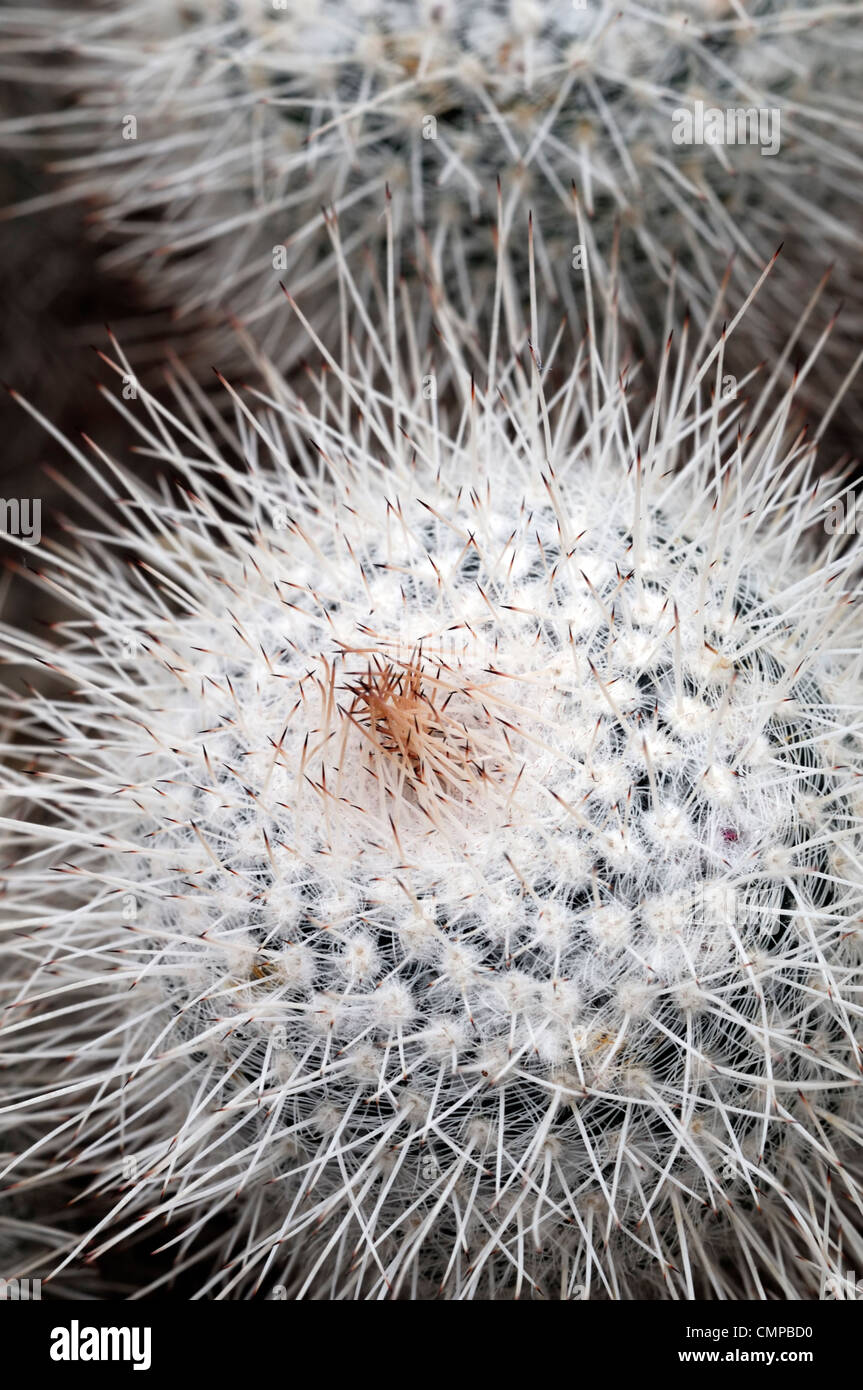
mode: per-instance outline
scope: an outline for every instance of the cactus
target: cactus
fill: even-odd
[[[710,349],[667,344],[656,396],[640,405],[636,380],[588,296],[588,330],[489,354],[483,386],[440,294],[436,335],[396,321],[395,301],[377,331],[343,262],[343,294],[366,319],[378,360],[334,357],[293,299],[297,332],[323,356],[299,394],[271,371],[267,391],[230,392],[235,423],[212,425],[188,376],[175,380],[172,408],[142,390],[127,411],[145,453],[182,484],[137,482],[113,459],[65,444],[96,497],[80,541],[46,543],[37,579],[73,611],[45,635],[3,629],[5,657],[56,673],[69,690],[4,698],[17,727],[3,828],[16,851],[9,878],[2,1054],[13,1060],[3,1124],[24,1126],[3,1178],[78,1178],[107,1211],[51,1271],[171,1227],[164,1244],[204,1297],[816,1297],[860,1245],[861,805],[859,547],[838,534],[811,538],[837,497],[812,485],[813,448],[795,428],[793,389],[723,392],[727,330]],[[416,347],[407,365],[386,346],[402,335]],[[113,368],[128,381],[131,369],[116,344]]]
[[[10,12],[11,46],[21,73],[48,55],[65,59],[51,75],[79,99],[43,121],[19,120],[5,126],[7,143],[55,149],[62,196],[95,201],[94,227],[107,244],[106,265],[140,272],[183,331],[203,332],[195,359],[206,374],[225,338],[202,328],[207,316],[226,309],[250,323],[268,354],[286,366],[296,359],[296,341],[283,333],[277,280],[285,277],[296,295],[320,289],[315,322],[333,344],[341,321],[332,287],[336,264],[323,223],[335,206],[346,252],[376,256],[392,226],[399,272],[428,266],[451,285],[473,327],[494,281],[486,226],[496,221],[495,179],[503,179],[502,236],[533,208],[543,294],[572,311],[577,270],[589,255],[595,283],[621,294],[622,306],[652,352],[664,336],[656,288],[675,274],[699,316],[711,306],[723,257],[735,253],[731,312],[736,311],[756,266],[791,236],[793,263],[749,316],[743,372],[785,343],[805,301],[833,261],[835,286],[847,301],[848,333],[822,361],[820,410],[853,359],[860,309],[859,181],[863,160],[858,81],[863,30],[857,4],[785,3],[669,3],[504,0],[467,9],[451,0],[265,0],[199,0],[183,7],[112,5],[108,11]],[[686,145],[685,117],[700,104],[708,111],[742,111],[746,133]],[[572,213],[573,182],[587,214],[580,230]]]

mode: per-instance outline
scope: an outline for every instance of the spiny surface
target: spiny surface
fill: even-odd
[[[193,5],[9,12],[7,49],[20,73],[62,54],[52,79],[77,91],[78,103],[40,121],[6,123],[3,138],[17,148],[56,146],[66,192],[99,202],[93,224],[111,245],[105,263],[142,272],[159,300],[182,319],[220,305],[258,323],[270,354],[290,361],[297,344],[279,330],[277,277],[286,273],[294,290],[331,285],[334,264],[320,209],[336,206],[348,254],[384,243],[384,190],[392,196],[397,255],[407,270],[415,257],[457,286],[463,315],[473,322],[493,270],[482,225],[495,222],[495,179],[504,179],[502,235],[532,206],[541,238],[536,251],[547,294],[573,308],[575,244],[591,257],[596,282],[615,281],[614,225],[624,226],[621,294],[649,343],[655,343],[662,323],[651,288],[675,270],[699,312],[712,302],[717,256],[739,254],[741,284],[782,239],[794,239],[793,269],[775,289],[769,315],[756,308],[748,323],[756,341],[744,370],[787,333],[830,262],[838,262],[835,279],[852,315],[860,311],[859,193],[863,140],[858,80],[863,43],[859,6],[806,0],[638,5],[629,0],[583,5],[515,0],[468,8],[445,0],[245,0],[233,6],[200,0]],[[742,143],[675,144],[675,117],[697,104],[770,118],[779,149],[768,155],[751,127]],[[830,369],[840,377],[851,357],[856,318]],[[324,292],[317,322],[338,328],[338,302]],[[575,181],[588,219],[577,229],[570,201]]]
[[[178,1270],[196,1266],[201,1292],[226,1298],[279,1287],[295,1295],[342,1297],[816,1296],[860,1242],[861,639],[855,553],[807,550],[804,532],[824,511],[811,480],[812,451],[786,436],[790,405],[720,401],[724,338],[699,366],[666,354],[665,389],[644,413],[630,412],[623,365],[607,375],[587,344],[509,362],[486,398],[451,358],[464,406],[448,413],[410,372],[387,395],[335,364],[313,378],[314,414],[284,387],[211,437],[181,382],[176,416],[143,393],[139,437],[148,455],[186,478],[185,496],[132,483],[112,461],[69,450],[106,495],[79,547],[52,546],[43,579],[79,612],[50,638],[5,632],[7,656],[51,666],[75,687],[59,697],[8,701],[19,728],[6,830],[18,857],[9,879],[3,1057],[12,1067],[3,1124],[18,1126],[6,1178],[37,1189],[60,1170],[80,1174],[108,1208],[70,1255],[101,1252],[168,1221]]]

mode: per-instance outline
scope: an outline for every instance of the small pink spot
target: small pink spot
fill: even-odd
[[[722,837],[728,842],[736,842],[739,838],[737,830],[728,828],[722,830]]]

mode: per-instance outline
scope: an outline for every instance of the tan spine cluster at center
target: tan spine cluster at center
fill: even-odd
[[[399,792],[410,791],[421,807],[430,799],[468,801],[483,785],[500,783],[506,767],[501,757],[503,724],[483,703],[488,692],[462,679],[458,669],[425,659],[418,649],[407,660],[372,650],[364,671],[346,681],[341,688],[353,698],[339,707],[344,719],[361,733],[368,746],[371,776],[383,778],[393,791],[392,774]]]

